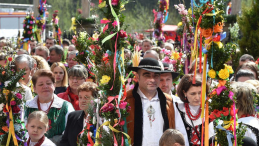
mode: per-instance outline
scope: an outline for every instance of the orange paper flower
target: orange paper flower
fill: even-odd
[[[203,37],[207,38],[212,36],[213,31],[210,27],[209,29],[202,29],[200,30]]]
[[[214,25],[213,29],[214,27],[214,32],[217,33],[224,31],[223,30],[223,23],[221,22],[219,22],[215,25]]]
[[[8,132],[9,128],[8,130],[8,126],[3,126],[2,129],[3,130],[6,132]]]

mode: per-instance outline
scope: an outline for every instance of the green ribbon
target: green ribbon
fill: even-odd
[[[106,43],[105,42],[113,37],[119,32],[120,28],[119,19],[112,6],[111,1],[112,0],[109,0],[109,4],[110,6],[111,12],[116,21],[118,22],[117,27],[117,32],[114,33],[109,35],[102,40],[102,44]]]

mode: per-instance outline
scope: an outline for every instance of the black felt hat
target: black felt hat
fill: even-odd
[[[173,78],[173,79],[178,78],[176,77],[180,74],[171,70],[173,69],[168,65],[170,64],[166,63],[163,62],[164,69],[165,70],[160,73],[171,73]]]
[[[140,69],[143,69],[147,71],[154,72],[160,72],[162,71],[162,67],[160,65],[158,61],[152,58],[145,58],[141,60],[138,67],[129,67],[129,69],[136,72]]]

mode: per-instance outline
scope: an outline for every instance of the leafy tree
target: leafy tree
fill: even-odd
[[[242,10],[242,14],[238,19],[238,23],[243,36],[239,41],[238,44],[239,42],[240,49],[242,54],[249,54],[254,56],[252,57],[258,58],[259,56],[259,14],[259,0],[253,0],[252,3],[251,7],[247,7],[243,6]]]

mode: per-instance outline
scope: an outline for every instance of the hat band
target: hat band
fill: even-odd
[[[151,68],[156,68],[161,70],[161,67],[157,66],[144,65],[140,65],[139,67],[138,65],[138,68],[142,68],[146,67]]]

